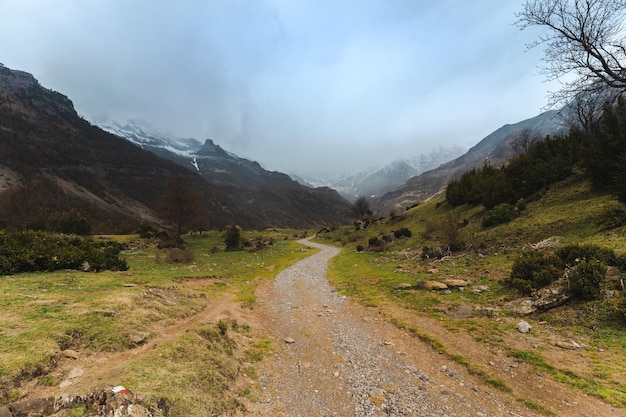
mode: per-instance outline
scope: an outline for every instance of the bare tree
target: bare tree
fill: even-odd
[[[167,181],[164,192],[159,199],[157,209],[161,217],[167,220],[175,226],[178,237],[187,229],[194,226],[200,222],[203,214],[206,214],[202,204],[202,194],[190,187],[184,177],[176,177]]]
[[[370,206],[369,202],[366,197],[361,196],[355,201],[352,206],[352,212],[355,218],[359,219],[363,219],[365,215],[370,213]]]
[[[517,20],[516,24],[522,30],[536,25],[547,31],[527,47],[544,47],[544,64],[540,71],[550,80],[561,79],[565,76],[574,76],[563,82],[562,90],[551,93],[549,107],[570,102],[576,97],[585,100],[610,90],[614,98],[626,91],[626,0],[527,0],[521,12],[516,14]],[[587,111],[586,116],[595,114],[596,108],[591,113]],[[586,109],[583,105],[579,109]]]

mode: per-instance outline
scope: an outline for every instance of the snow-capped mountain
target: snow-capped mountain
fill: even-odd
[[[245,159],[225,150],[209,138],[203,143],[195,139],[182,139],[160,132],[141,121],[125,122],[92,120],[101,128],[124,138],[149,151],[197,173],[208,182],[223,191],[245,213],[251,213],[250,217],[261,218],[264,222],[275,226],[306,227],[342,223],[349,220],[350,204],[336,192],[327,187],[309,187],[296,182],[286,174],[266,170],[258,162]],[[245,219],[239,218],[237,222],[245,224]]]
[[[124,123],[112,120],[99,120],[84,116],[88,120],[102,129],[108,132],[124,138],[144,149],[152,151],[156,149],[163,149],[178,155],[185,156],[191,156],[202,147],[202,143],[194,138],[179,138],[168,133],[162,132],[151,126],[147,122],[140,120],[130,120]]]
[[[353,201],[362,196],[372,198],[377,197],[403,184],[410,178],[432,169],[461,155],[466,151],[463,147],[443,147],[424,154],[421,154],[409,159],[396,160],[386,165],[348,175],[332,175],[325,177],[307,177],[296,174],[289,174],[295,179],[305,185],[322,186],[327,186],[335,189],[346,199]]]

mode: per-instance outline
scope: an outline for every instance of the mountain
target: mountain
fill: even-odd
[[[376,204],[376,208],[381,211],[406,208],[426,200],[444,191],[447,184],[452,180],[459,178],[463,173],[475,168],[480,168],[485,164],[489,164],[495,167],[502,166],[513,156],[523,151],[525,145],[533,141],[542,139],[547,135],[555,135],[567,133],[567,127],[562,118],[560,110],[550,110],[539,115],[514,124],[507,124],[488,135],[463,155],[436,168],[411,178],[401,186],[382,195]]]
[[[274,184],[266,184],[267,190],[257,186],[248,187],[240,182],[211,182],[202,177],[198,169],[189,163],[184,167],[147,150],[153,143],[136,144],[96,127],[78,116],[70,99],[62,94],[42,87],[31,74],[0,66],[0,191],[3,197],[0,202],[6,202],[10,193],[29,185],[36,191],[30,205],[37,209],[39,215],[48,218],[61,218],[71,213],[87,219],[94,226],[93,232],[122,233],[132,231],[140,222],[163,223],[156,215],[157,204],[168,180],[180,177],[192,188],[201,194],[210,228],[220,228],[230,224],[237,224],[245,228],[281,227],[314,227],[338,223],[346,218],[343,212],[349,208],[349,203],[326,189],[311,190],[289,184],[280,199],[275,196],[282,191],[272,188]],[[180,154],[197,152],[198,166],[209,166],[206,145],[196,149],[197,144],[191,141],[184,142],[176,149]],[[272,207],[259,203],[260,199],[276,199]],[[280,203],[285,201],[287,195],[295,200],[281,208]],[[285,175],[274,174],[281,179],[275,183],[283,184]],[[16,217],[26,210],[12,210]],[[4,221],[6,226],[8,221],[5,212]],[[269,197],[262,196],[265,190]]]
[[[181,139],[158,131],[145,122],[135,121],[126,123],[93,120],[101,128],[116,134],[161,157],[174,162],[199,175],[211,184],[219,188],[225,198],[235,203],[240,210],[252,214],[266,226],[305,228],[345,223],[350,221],[351,205],[335,191],[328,187],[311,187],[300,184],[285,174],[264,169],[258,162],[245,159],[225,150],[211,139],[207,139],[203,144],[195,139],[185,138]]]
[[[353,201],[362,196],[370,198],[376,198],[393,189],[405,183],[408,179],[428,170],[432,169],[462,154],[465,150],[460,147],[444,147],[419,155],[409,159],[399,159],[381,167],[365,170],[355,174],[345,175],[332,175],[325,177],[304,177],[297,174],[290,175],[301,183],[307,185],[315,184],[319,186],[323,185],[335,189],[346,199]]]

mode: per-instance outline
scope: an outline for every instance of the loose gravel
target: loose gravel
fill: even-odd
[[[275,416],[414,416],[443,417],[532,416],[537,415],[502,400],[460,376],[452,366],[419,362],[426,360],[413,350],[409,353],[397,350],[393,341],[384,339],[385,327],[394,327],[362,307],[354,306],[343,296],[337,295],[326,279],[327,260],[339,253],[339,249],[304,240],[305,244],[321,250],[317,253],[289,267],[276,277],[272,288],[259,295],[261,307],[276,339],[277,350],[260,371],[260,398],[252,411],[252,415]],[[418,340],[404,334],[413,346],[421,344]],[[431,349],[424,345],[420,349]]]

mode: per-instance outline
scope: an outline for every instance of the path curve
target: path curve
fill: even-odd
[[[454,370],[454,366],[440,365],[446,359],[432,360],[438,355],[418,340],[404,333],[378,315],[377,310],[354,305],[333,290],[326,279],[326,272],[329,259],[338,254],[340,249],[315,243],[305,238],[301,243],[321,250],[317,253],[280,272],[271,286],[260,290],[257,295],[264,322],[276,339],[277,350],[260,369],[260,399],[250,410],[252,415],[267,416],[528,416],[537,414],[530,413],[518,403],[480,387],[472,378]]]

